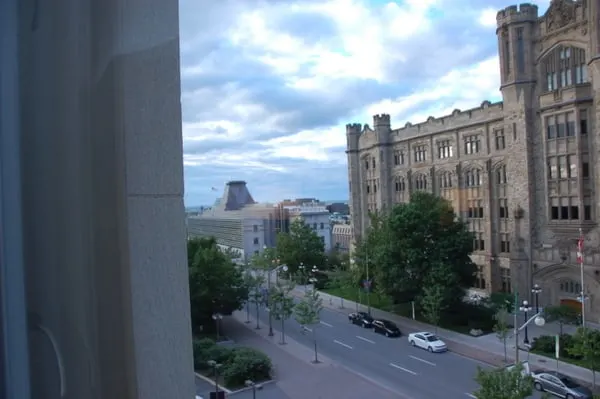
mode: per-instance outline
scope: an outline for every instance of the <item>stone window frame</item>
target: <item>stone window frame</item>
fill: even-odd
[[[413,152],[413,159],[414,163],[422,163],[427,162],[427,158],[428,148],[427,144],[423,143],[419,143],[412,146]]]
[[[502,151],[506,149],[506,137],[504,128],[499,128],[494,130],[494,138],[495,150],[498,151]]]
[[[427,174],[423,173],[416,173],[413,178],[414,186],[413,186],[415,190],[422,191],[427,191],[428,189],[428,179]]]
[[[557,45],[545,55],[541,61],[541,69],[542,79],[545,83],[542,89],[544,93],[549,93],[564,88],[568,88],[583,84],[589,83],[589,75],[587,67],[586,54],[585,49],[575,45]]]
[[[454,157],[454,144],[452,138],[441,138],[436,141],[437,155],[437,159],[449,159]]]
[[[501,284],[501,288],[500,291],[506,293],[512,293],[512,281],[511,272],[510,268],[500,267],[499,266]]]
[[[482,133],[468,133],[463,136],[464,150],[464,155],[474,155],[478,154],[482,151],[483,147],[482,138]]]

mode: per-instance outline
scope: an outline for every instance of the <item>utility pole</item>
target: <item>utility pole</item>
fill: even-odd
[[[369,273],[369,260],[368,255],[367,253],[366,260],[366,277],[367,283],[366,281],[367,295],[367,300],[368,314],[371,315],[371,311],[370,298],[371,285]]]

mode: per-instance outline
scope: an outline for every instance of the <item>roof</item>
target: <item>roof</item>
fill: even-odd
[[[251,205],[256,203],[246,187],[246,181],[229,181],[226,185],[223,195],[220,202],[216,207],[221,208],[227,211],[238,210],[248,205]]]

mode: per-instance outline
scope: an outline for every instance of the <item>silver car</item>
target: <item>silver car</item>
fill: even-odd
[[[532,376],[534,380],[534,386],[536,390],[550,393],[561,398],[570,399],[592,399],[593,395],[592,391],[586,387],[582,386],[568,377],[557,372],[546,371],[538,373],[533,373]]]

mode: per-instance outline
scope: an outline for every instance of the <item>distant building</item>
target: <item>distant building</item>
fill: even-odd
[[[272,204],[262,204],[256,203],[248,190],[244,181],[230,181],[226,185],[222,198],[210,209],[205,210],[202,214],[188,217],[187,221],[188,237],[214,237],[220,246],[239,252],[239,260],[244,261],[250,259],[252,255],[260,253],[264,247],[274,247],[277,233],[287,231],[289,227],[289,217],[288,210],[281,206]]]
[[[352,240],[352,228],[350,224],[334,224],[332,227],[332,241],[333,247],[343,253],[349,253]]]
[[[279,206],[285,209],[289,212],[290,219],[301,218],[322,240],[326,252],[332,250],[331,233],[330,214],[326,207],[314,199],[310,199],[310,202],[305,202],[303,203],[298,200],[294,201],[296,205],[288,205],[291,201],[279,203]]]
[[[330,213],[338,213],[344,215],[348,215],[349,213],[349,207],[348,203],[344,203],[338,202],[336,203],[332,203],[327,205],[327,209],[328,209]]]

